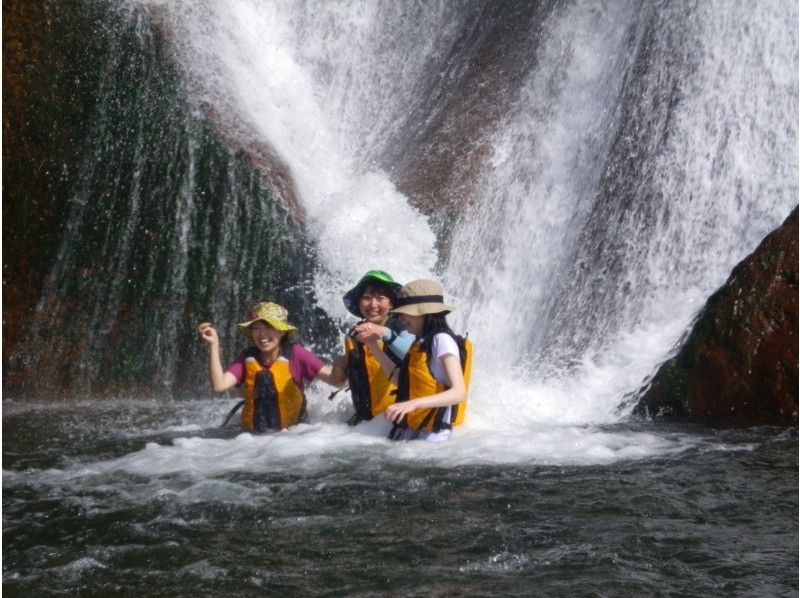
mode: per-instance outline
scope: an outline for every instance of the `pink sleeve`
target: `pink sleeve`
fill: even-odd
[[[236,358],[228,367],[226,371],[232,373],[235,377],[237,381],[237,386],[241,384],[243,380],[244,374],[244,352],[241,352]]]
[[[292,357],[290,361],[290,368],[293,378],[298,385],[303,386],[305,382],[309,382],[313,380],[319,371],[326,364],[314,354],[300,344],[295,344],[292,349]]]

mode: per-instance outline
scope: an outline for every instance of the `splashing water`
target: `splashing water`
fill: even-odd
[[[459,310],[456,329],[469,332],[477,348],[467,425],[444,447],[383,448],[394,455],[447,462],[605,462],[677,450],[680,444],[645,433],[600,429],[627,416],[627,400],[668,354],[706,297],[723,282],[732,266],[787,214],[797,197],[796,90],[796,33],[780,2],[756,7],[698,3],[675,8],[631,1],[604,8],[593,3],[554,4],[536,40],[536,65],[509,90],[509,111],[486,132],[490,153],[476,174],[478,196],[455,225],[443,277]],[[430,71],[447,62],[468,13],[452,3],[299,2],[171,3],[141,0],[169,32],[176,60],[197,103],[235,123],[233,132],[257,137],[289,167],[320,254],[315,286],[320,305],[333,317],[345,317],[340,295],[367,269],[381,266],[402,281],[434,275],[436,238],[424,216],[398,191],[385,158],[401,136],[406,113],[433,102],[417,95]],[[324,390],[311,388],[313,423],[262,442],[243,437],[235,441],[273,454],[317,455],[335,445],[355,451],[386,433],[386,423],[376,421],[356,431],[342,429],[347,406],[327,404]],[[174,447],[147,447],[147,463],[161,450],[169,460],[199,448],[183,441]],[[135,455],[109,467],[136,467]],[[208,446],[209,460],[219,457],[214,444]]]
[[[780,2],[754,8],[700,3],[672,7],[619,3],[611,7],[577,3],[551,14],[540,67],[527,81],[514,108],[494,137],[492,159],[483,172],[484,192],[456,234],[447,274],[452,288],[468,305],[462,322],[473,332],[484,363],[502,379],[523,379],[522,388],[507,389],[503,397],[527,396],[537,387],[537,400],[520,401],[533,419],[594,422],[619,420],[629,410],[623,398],[639,388],[673,347],[707,297],[722,284],[733,266],[790,212],[797,195],[797,152],[796,33]]]
[[[418,30],[395,26],[403,22],[406,10],[370,2],[349,4],[331,3],[240,2],[223,6],[214,3],[150,4],[163,10],[176,47],[176,56],[199,101],[211,105],[216,113],[235,115],[237,126],[262,138],[290,168],[320,253],[320,271],[317,277],[319,303],[331,316],[346,317],[340,296],[367,270],[378,266],[402,280],[431,275],[436,258],[435,239],[424,217],[407,203],[386,174],[372,162],[404,104],[403,94],[413,89],[413,77],[418,75],[418,62],[426,60],[427,35],[441,25],[443,9],[433,10]],[[422,51],[408,61],[408,54],[383,52],[371,57],[374,46],[389,41],[396,30],[412,38],[399,41],[408,50],[421,46]]]
[[[402,281],[424,276],[443,278],[456,331],[469,332],[476,349],[467,421],[447,443],[389,442],[382,417],[348,428],[349,401],[314,382],[308,390],[310,422],[260,437],[217,426],[228,406],[218,399],[126,396],[85,399],[79,390],[65,402],[4,398],[4,589],[17,594],[127,592],[185,594],[494,594],[613,594],[797,594],[797,520],[797,430],[688,431],[626,418],[637,388],[669,354],[705,299],[763,236],[783,220],[797,199],[797,7],[787,2],[651,1],[504,3],[436,1],[121,0],[144,50],[128,62],[120,44],[104,71],[110,92],[97,113],[102,135],[67,221],[68,230],[44,312],[67,294],[77,333],[45,319],[33,335],[53,330],[83,357],[74,372],[79,383],[112,366],[107,354],[153,361],[166,385],[185,370],[193,381],[205,380],[204,347],[179,341],[187,310],[209,310],[223,336],[248,294],[292,284],[293,315],[306,331],[315,324],[314,299],[335,319],[346,318],[340,296],[367,268],[383,267]],[[284,166],[297,194],[280,207],[239,157],[253,148]],[[463,199],[464,188],[472,194],[455,221],[437,214],[430,223],[410,202],[438,193]],[[431,161],[420,180],[441,168],[462,169],[458,192],[437,180],[413,198],[408,170]],[[99,275],[73,284],[103,283],[71,297],[74,272],[87,262]],[[311,250],[296,251],[303,229],[287,215],[292,206],[302,215]],[[125,315],[159,336],[155,344],[131,326]],[[115,344],[114,330],[132,334],[126,345]],[[44,357],[56,347],[44,336]],[[173,86],[174,65],[184,80]]]

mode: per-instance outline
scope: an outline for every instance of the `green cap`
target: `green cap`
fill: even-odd
[[[345,306],[350,313],[359,318],[362,317],[359,307],[359,301],[365,286],[369,283],[375,283],[388,289],[389,294],[393,307],[397,306],[399,294],[402,285],[394,281],[392,277],[384,271],[380,270],[371,270],[364,274],[355,287],[350,290],[344,295],[343,300]]]

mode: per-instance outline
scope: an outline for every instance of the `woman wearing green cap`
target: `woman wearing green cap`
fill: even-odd
[[[348,383],[356,413],[350,421],[353,425],[363,420],[371,420],[374,416],[384,412],[394,401],[396,389],[385,374],[375,352],[385,353],[399,364],[415,337],[403,329],[398,320],[390,315],[390,310],[397,305],[397,300],[401,285],[395,282],[389,274],[380,270],[371,270],[365,274],[353,288],[344,295],[343,300],[348,312],[362,319],[345,339],[345,358],[342,367],[335,367],[335,381],[340,384]],[[374,341],[374,346],[364,346],[367,341]]]
[[[395,425],[389,437],[396,440],[424,439],[431,441],[447,440],[453,428],[464,421],[471,368],[472,346],[470,340],[453,333],[445,318],[454,308],[444,302],[442,286],[431,280],[415,280],[402,287],[398,301],[398,307],[392,311],[417,338],[400,366],[383,356],[379,356],[384,371],[397,385],[397,400],[385,410],[386,418]],[[367,345],[375,344],[372,340]]]
[[[251,340],[253,345],[241,353],[224,372],[221,364],[218,334],[209,321],[198,325],[198,334],[209,346],[209,376],[214,392],[221,392],[239,385],[244,398],[241,422],[245,429],[256,432],[264,432],[270,429],[278,430],[305,421],[307,416],[304,388],[305,384],[317,378],[336,386],[331,367],[325,364],[314,354],[298,343],[291,342],[298,329],[288,321],[288,311],[283,307],[273,302],[260,302],[252,308],[249,320],[238,325],[239,332]]]

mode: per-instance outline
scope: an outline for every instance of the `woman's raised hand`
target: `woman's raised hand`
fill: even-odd
[[[197,330],[199,335],[201,339],[211,345],[218,344],[219,342],[217,331],[215,330],[210,322],[204,322],[199,325]]]

